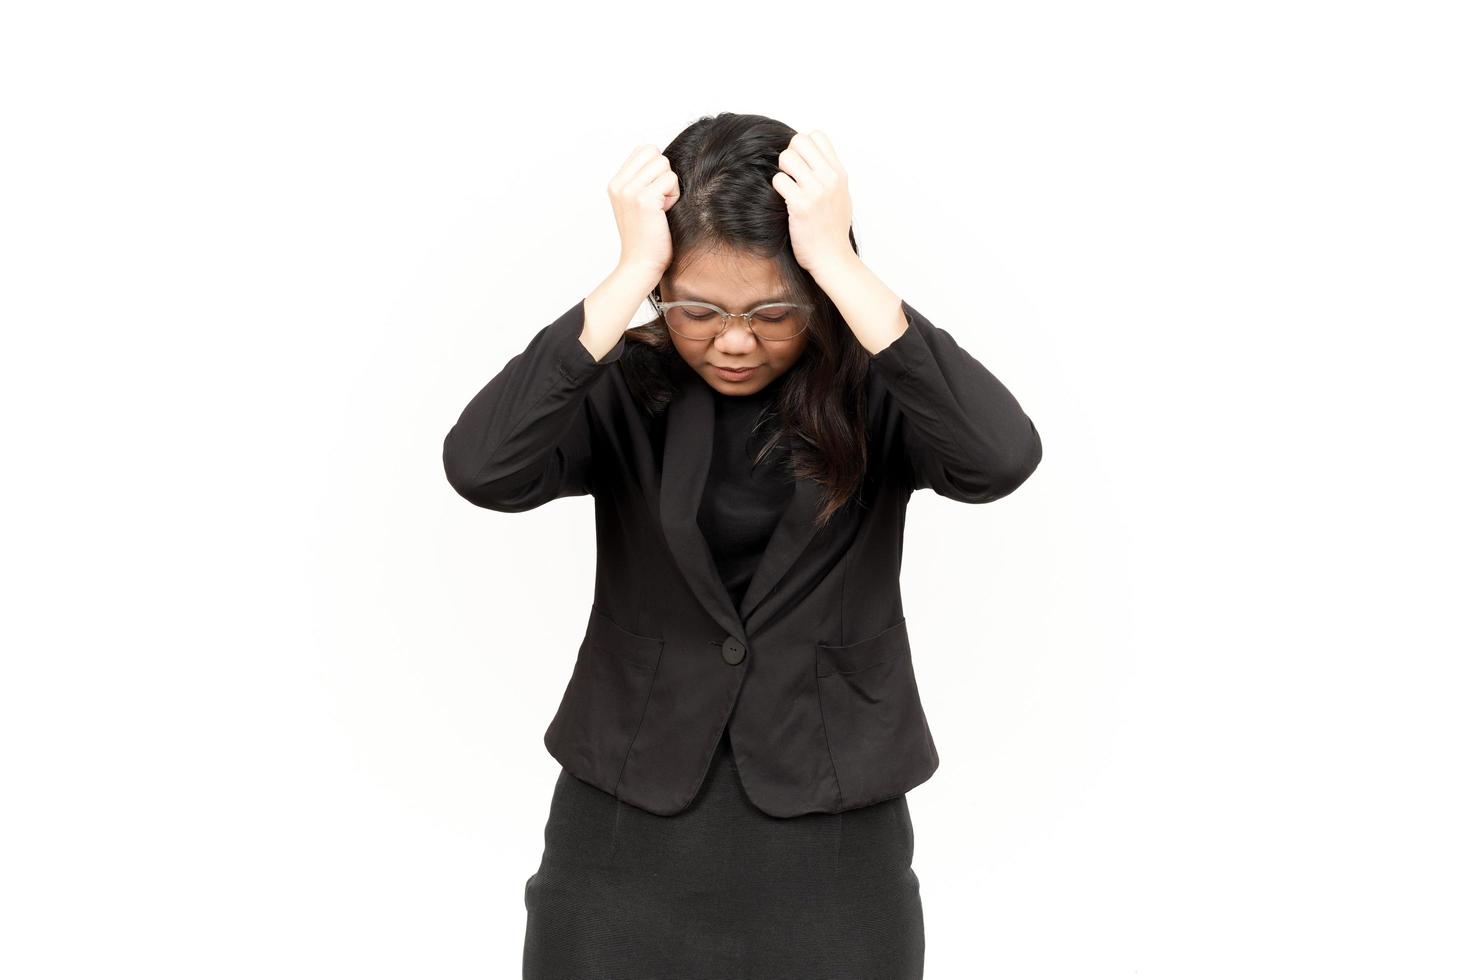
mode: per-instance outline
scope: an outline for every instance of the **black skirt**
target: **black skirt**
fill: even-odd
[[[527,916],[523,963],[524,980],[794,980],[906,980],[923,977],[924,929],[918,879],[911,867],[914,841],[906,795],[849,811],[776,818],[756,808],[744,794],[725,735],[697,797],[685,811],[666,817],[640,810],[562,770],[553,793],[540,866],[524,885]]]

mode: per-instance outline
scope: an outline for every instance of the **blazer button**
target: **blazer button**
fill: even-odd
[[[722,647],[722,657],[729,665],[738,665],[744,658],[746,650],[745,645],[732,635],[725,638]]]

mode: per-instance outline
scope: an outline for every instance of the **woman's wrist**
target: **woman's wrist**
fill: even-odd
[[[584,323],[579,339],[595,360],[599,360],[615,346],[630,324],[639,306],[657,284],[661,275],[645,269],[621,264],[584,298]]]
[[[628,283],[630,288],[640,290],[642,297],[646,297],[659,283],[666,269],[653,267],[637,263],[619,262],[608,278]]]

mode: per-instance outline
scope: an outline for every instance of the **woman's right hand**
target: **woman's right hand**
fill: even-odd
[[[621,240],[619,265],[646,275],[651,284],[657,284],[672,260],[672,245],[666,212],[678,199],[680,194],[677,174],[672,171],[669,161],[654,144],[644,144],[634,150],[611,180],[607,188]]]

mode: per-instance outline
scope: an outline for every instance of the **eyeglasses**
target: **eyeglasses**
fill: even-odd
[[[793,339],[806,329],[809,319],[807,314],[814,308],[808,304],[772,303],[759,306],[745,313],[731,313],[711,304],[691,301],[661,302],[651,293],[648,300],[662,316],[671,331],[689,340],[706,341],[719,337],[725,332],[732,317],[744,317],[747,326],[758,338],[768,341],[784,341]]]

